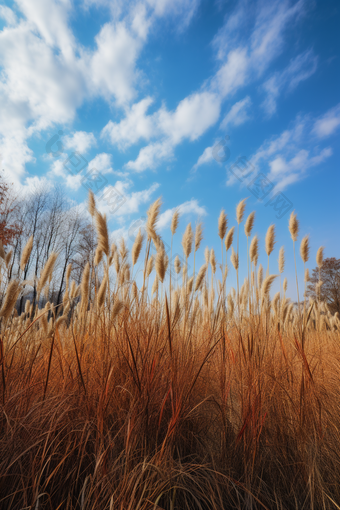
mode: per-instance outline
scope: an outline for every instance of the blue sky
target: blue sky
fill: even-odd
[[[264,238],[269,225],[275,222],[277,238],[270,271],[276,273],[279,247],[284,244],[287,251],[287,275],[292,283],[293,267],[290,238],[287,226],[290,213],[294,208],[300,221],[301,237],[310,233],[311,251],[310,269],[315,267],[315,253],[320,245],[325,245],[325,257],[339,257],[339,181],[340,83],[339,46],[340,4],[334,0],[308,1],[137,0],[132,2],[116,0],[18,0],[0,2],[0,156],[5,173],[18,191],[27,192],[40,183],[62,183],[73,204],[85,204],[89,185],[96,193],[99,209],[106,213],[113,239],[124,235],[131,247],[136,227],[142,224],[150,204],[161,195],[163,203],[158,229],[165,241],[170,244],[169,225],[173,209],[180,207],[181,222],[173,251],[180,252],[181,236],[188,222],[204,221],[203,249],[207,245],[220,253],[216,219],[223,207],[227,212],[229,226],[235,225],[235,205],[248,196],[246,214],[256,210],[254,233],[258,234],[261,244],[260,261],[265,263]],[[247,252],[242,225],[241,264]],[[202,252],[197,263],[204,261]],[[295,298],[293,286],[289,295]]]

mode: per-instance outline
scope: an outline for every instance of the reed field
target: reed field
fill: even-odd
[[[94,196],[89,194],[89,211],[97,232],[97,245],[93,260],[85,266],[80,286],[72,278],[72,266],[67,267],[66,286],[61,307],[45,302],[58,253],[52,253],[38,279],[36,303],[26,302],[24,313],[18,315],[16,305],[24,290],[33,283],[23,279],[8,279],[6,270],[12,254],[0,251],[3,298],[1,310],[0,365],[0,509],[103,510],[215,510],[244,509],[311,510],[340,508],[340,322],[323,301],[303,298],[309,275],[289,282],[290,289],[298,285],[299,306],[289,300],[284,270],[286,254],[307,263],[310,258],[309,238],[300,233],[298,219],[293,211],[288,222],[286,247],[280,249],[278,263],[272,254],[275,242],[275,226],[269,226],[265,241],[265,259],[259,263],[259,239],[253,235],[254,213],[246,213],[245,199],[237,206],[235,223],[222,212],[215,226],[221,250],[205,249],[205,263],[199,268],[195,257],[202,248],[202,225],[188,225],[182,238],[183,260],[166,253],[156,225],[162,203],[159,198],[148,210],[145,237],[139,231],[130,254],[124,242],[110,245],[106,218],[96,208]],[[247,266],[239,267],[239,239],[247,236]],[[22,275],[31,254],[32,242],[30,238],[21,256]],[[175,211],[171,224],[172,237],[177,236],[179,216]],[[322,268],[323,247],[310,256]],[[231,274],[238,276],[235,290],[227,281]],[[273,295],[271,289],[274,282],[280,282],[280,291]]]

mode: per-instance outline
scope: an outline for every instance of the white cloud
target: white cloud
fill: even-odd
[[[89,67],[87,73],[91,90],[95,94],[103,95],[108,101],[113,96],[116,100],[118,104],[126,104],[134,98],[135,92],[134,86],[138,75],[136,68],[136,62],[144,40],[146,35],[139,30],[137,33],[123,21],[114,24],[113,22],[106,23],[101,29],[100,33],[95,37],[97,48],[93,55],[88,60]]]
[[[227,57],[227,61],[223,64],[211,81],[210,85],[211,89],[215,91],[223,98],[236,92],[240,87],[244,86],[248,77],[250,62],[248,57],[246,48],[238,48],[230,51]]]
[[[153,143],[141,149],[138,156],[135,161],[130,161],[125,165],[127,169],[132,170],[138,172],[142,172],[148,169],[153,169],[157,167],[160,163],[166,160],[173,158],[173,148],[172,144],[167,141],[161,142]]]
[[[305,52],[292,59],[290,63],[283,71],[276,73],[272,76],[264,83],[263,87],[267,94],[266,98],[262,105],[269,116],[273,115],[276,111],[276,101],[282,91],[286,88],[289,93],[302,81],[306,80],[316,71],[317,65],[317,57],[314,55],[312,49]]]
[[[168,226],[171,222],[172,216],[176,209],[178,209],[180,216],[192,214],[198,215],[200,217],[206,216],[207,214],[205,207],[199,205],[197,199],[192,199],[189,201],[187,201],[176,207],[168,209],[159,216],[156,227],[157,229],[162,230]]]
[[[208,92],[199,92],[191,95],[181,101],[178,105],[175,111],[171,112],[164,107],[160,108],[153,116],[152,122],[154,131],[153,135],[163,135],[163,140],[149,144],[141,149],[137,158],[135,161],[130,161],[126,164],[126,168],[134,171],[141,172],[147,169],[153,169],[165,160],[172,159],[175,146],[182,142],[184,139],[195,140],[201,136],[207,129],[216,123],[220,113],[220,100],[216,95]]]
[[[160,187],[159,183],[154,183],[147,189],[141,191],[131,192],[129,194],[129,189],[131,185],[131,181],[117,181],[114,186],[107,186],[103,191],[101,199],[97,199],[98,208],[102,213],[106,213],[109,219],[114,216],[120,218],[129,215],[138,213],[140,206],[150,202],[153,194]],[[116,192],[117,189],[118,195]]]
[[[206,164],[212,161],[213,159],[213,155],[212,151],[213,147],[211,146],[210,146],[206,148],[205,149],[201,155],[198,159],[192,170],[195,171],[196,171],[199,166]]]
[[[234,104],[228,113],[223,120],[220,126],[220,130],[226,128],[228,125],[233,124],[236,126],[245,123],[249,118],[247,111],[251,104],[251,100],[249,96],[240,101]]]
[[[169,112],[162,108],[159,113],[159,125],[162,130],[174,144],[180,143],[183,139],[187,138],[192,141],[198,138],[218,120],[220,113],[220,100],[218,96],[209,92],[198,92],[187,97],[180,102],[174,112]]]
[[[96,141],[95,137],[93,133],[89,133],[82,131],[78,131],[70,135],[63,138],[63,145],[68,149],[73,149],[78,152],[84,154],[92,147],[96,145]]]
[[[139,102],[134,104],[129,108],[127,109],[125,118],[116,124],[110,120],[101,133],[101,138],[108,138],[112,144],[116,144],[118,148],[122,150],[140,141],[141,139],[148,140],[155,134],[155,120],[154,116],[146,115],[146,113],[153,101],[152,97],[147,97]]]
[[[333,134],[340,124],[340,102],[338,105],[328,111],[314,123],[313,132],[320,138],[324,138]]]
[[[14,12],[9,7],[5,6],[0,6],[0,18],[4,19],[6,21],[7,25],[15,25],[17,22],[17,18]]]
[[[90,161],[88,165],[89,169],[95,169],[104,174],[112,173],[112,170],[111,155],[106,153],[102,153],[97,155]]]
[[[333,153],[332,147],[327,147],[320,150],[318,147],[313,147],[312,141],[308,133],[310,124],[310,119],[306,118],[302,120],[299,116],[291,129],[286,130],[278,136],[264,142],[258,150],[250,159],[250,161],[254,167],[254,171],[247,181],[248,182],[260,171],[265,172],[269,180],[275,184],[275,191],[286,189],[289,185],[298,181],[305,177],[307,170],[320,164],[328,159]],[[228,184],[233,184],[237,180],[229,178]]]

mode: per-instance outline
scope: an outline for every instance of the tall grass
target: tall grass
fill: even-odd
[[[90,200],[91,213],[99,230],[95,267],[103,266],[103,278],[92,297],[93,263],[86,265],[80,287],[75,286],[70,266],[62,306],[56,308],[49,303],[35,309],[28,303],[19,317],[14,306],[28,282],[9,281],[1,310],[0,363],[1,379],[0,442],[0,509],[26,509],[213,510],[230,509],[332,509],[340,507],[340,459],[339,455],[340,425],[339,401],[340,349],[339,318],[331,316],[322,300],[307,303],[302,326],[299,311],[286,296],[287,280],[283,283],[284,295],[279,292],[270,300],[270,289],[276,275],[268,274],[264,280],[262,264],[258,267],[258,238],[251,239],[244,284],[226,296],[229,248],[239,282],[239,225],[243,219],[245,200],[239,204],[237,212],[238,234],[236,253],[232,246],[234,227],[227,232],[227,217],[221,212],[217,233],[227,252],[221,259],[221,282],[214,251],[210,251],[196,277],[188,275],[188,261],[194,241],[194,257],[202,240],[201,226],[196,227],[195,242],[191,226],[187,227],[183,240],[185,262],[181,286],[166,288],[163,283],[168,261],[161,238],[156,230],[160,199],[149,208],[142,288],[131,275],[129,257],[125,244],[109,247],[106,219],[95,210],[95,202]],[[38,285],[39,291],[48,292],[48,283],[56,257],[53,253],[42,272]],[[142,255],[144,237],[139,232],[132,250],[132,267]],[[268,260],[274,245],[274,226],[266,241]],[[252,214],[246,225],[247,247],[254,220]],[[155,293],[149,291],[149,276],[156,275]],[[178,220],[177,211],[172,226],[172,235],[176,234]],[[283,251],[280,251],[280,277],[284,270]],[[158,252],[155,258],[149,254],[152,242]],[[30,244],[21,264],[23,269],[30,252]],[[176,274],[182,270],[177,256],[175,262]],[[302,249],[304,263],[307,259],[305,240]],[[110,280],[110,267],[116,272],[114,281]],[[1,258],[4,272],[6,253]]]

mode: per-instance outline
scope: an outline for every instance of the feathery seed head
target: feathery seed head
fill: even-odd
[[[190,222],[187,226],[182,239],[182,244],[185,257],[187,258],[189,257],[192,250],[193,236],[193,232],[191,227],[191,223]]]
[[[295,242],[297,239],[299,231],[299,222],[297,219],[297,215],[292,210],[289,221],[289,230],[293,241]]]
[[[302,239],[300,247],[300,254],[302,259],[304,263],[308,262],[309,256],[309,250],[310,252],[309,243],[309,236],[307,235]]]
[[[255,260],[258,254],[258,239],[257,235],[255,235],[252,240],[250,244],[249,253],[251,262],[254,262],[255,264]]]
[[[8,285],[6,293],[3,304],[0,311],[0,317],[4,317],[5,322],[9,318],[12,312],[17,301],[17,299],[21,290],[21,286],[19,280],[11,280]]]
[[[20,268],[23,272],[29,260],[33,246],[33,235],[31,235],[26,244],[22,253],[20,264]]]
[[[227,217],[224,210],[222,208],[218,221],[218,234],[221,239],[222,240],[223,240],[226,234],[227,228]]]
[[[235,252],[233,247],[232,246],[231,262],[237,272],[239,265],[239,263],[238,254]]]
[[[179,274],[181,270],[181,263],[179,258],[177,254],[174,261],[174,266],[176,274]]]
[[[155,225],[157,221],[158,218],[161,205],[161,197],[159,197],[149,208],[147,212],[147,218],[146,229],[149,238],[154,238],[152,237],[156,236]]]
[[[252,229],[253,229],[254,222],[255,216],[255,212],[253,211],[254,212],[250,213],[245,223],[245,228],[244,226],[245,231],[245,235],[248,237],[250,237]]]
[[[142,247],[144,237],[142,234],[140,228],[135,239],[135,241],[133,245],[131,253],[133,266],[135,265],[138,260]]]
[[[279,251],[279,257],[278,261],[279,269],[280,274],[282,274],[284,270],[285,261],[284,252],[284,246],[282,246]]]
[[[109,239],[106,219],[105,218],[102,214],[97,211],[96,211],[95,215],[97,232],[98,242],[98,246],[99,250],[104,252],[107,257],[109,257]]]
[[[48,278],[52,275],[54,266],[58,255],[54,252],[52,252],[49,257],[42,271],[38,282],[37,289],[39,295],[41,291],[47,282]]]
[[[176,232],[178,227],[179,219],[179,213],[178,209],[176,209],[173,214],[171,224],[171,230],[173,236]]]
[[[236,211],[236,215],[237,223],[240,224],[243,220],[245,209],[245,203],[247,199],[242,199],[237,206]]]
[[[89,191],[88,202],[88,209],[91,216],[94,217],[96,211],[96,207],[95,198],[93,193],[90,189]]]
[[[272,252],[274,248],[275,240],[275,225],[273,224],[268,228],[265,240],[265,247],[267,255],[269,256]]]
[[[229,231],[227,235],[226,234],[225,243],[226,251],[228,251],[230,247],[231,246],[233,241],[234,231],[235,227],[233,226]]]
[[[199,249],[201,242],[203,238],[202,223],[200,223],[196,226],[195,233],[195,252]]]
[[[317,252],[316,259],[317,264],[320,269],[323,264],[323,254],[324,248],[322,245],[318,250]]]

